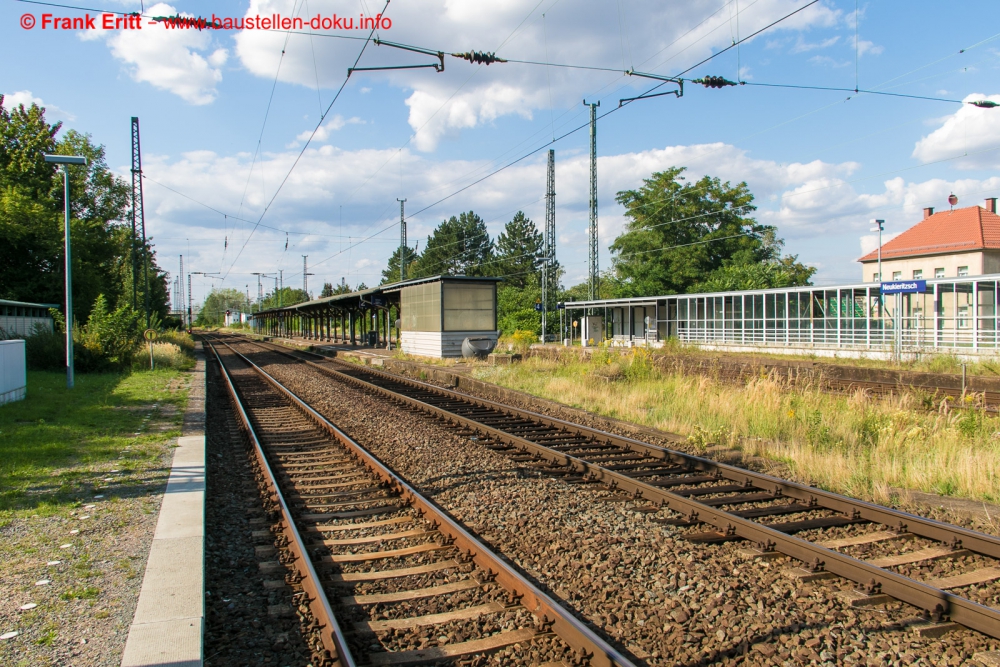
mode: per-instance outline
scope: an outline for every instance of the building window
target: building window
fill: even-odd
[[[969,271],[968,266],[959,266],[958,269],[957,273],[958,277],[966,277],[969,275]]]
[[[923,271],[921,270],[914,270],[913,272],[913,276],[912,276],[914,280],[922,280],[923,278]]]
[[[970,324],[969,319],[969,306],[959,306],[957,309],[957,324],[958,328],[968,328]]]
[[[879,282],[880,278],[880,274],[877,272],[873,274],[872,282]]]
[[[945,269],[943,268],[935,268],[934,273],[934,277],[937,278],[944,278],[945,276]]]
[[[892,278],[894,281],[901,280],[902,276],[902,272],[900,271],[894,271],[892,274]]]

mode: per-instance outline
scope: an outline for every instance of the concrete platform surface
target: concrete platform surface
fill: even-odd
[[[122,667],[201,667],[203,662],[204,594],[205,439],[204,432],[205,360],[199,343],[195,354],[198,360],[190,390],[183,431],[173,455],[171,471],[161,506],[136,610],[126,643],[121,663]]]

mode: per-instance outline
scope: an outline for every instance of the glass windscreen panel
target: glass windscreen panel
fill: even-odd
[[[471,283],[458,282],[443,284],[444,331],[495,331],[495,292],[493,283]]]
[[[401,330],[406,331],[441,331],[441,283],[436,282],[404,287],[401,296]]]

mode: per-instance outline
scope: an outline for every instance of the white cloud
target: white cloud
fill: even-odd
[[[857,53],[859,57],[869,54],[874,55],[879,55],[884,52],[884,47],[877,45],[870,41],[859,39],[855,36],[851,36],[850,43],[852,50],[857,44]]]
[[[502,57],[552,62],[596,64],[622,62],[621,41],[607,38],[608,25],[619,26],[618,6],[597,0],[585,0],[540,8],[536,0],[510,0],[500,3],[456,2],[452,0],[430,0],[422,3],[390,4],[388,11],[393,27],[380,35],[387,40],[455,51],[496,51]],[[490,124],[503,116],[518,115],[527,118],[558,100],[590,98],[599,92],[611,103],[631,94],[643,81],[612,73],[601,74],[510,63],[478,66],[446,56],[445,71],[415,70],[354,73],[349,84],[365,90],[375,81],[408,90],[409,121],[417,150],[433,151],[441,140],[458,135],[463,130]],[[661,73],[676,71],[701,59],[733,40],[728,6],[707,8],[701,3],[664,3],[658,0],[633,0],[624,18],[630,43],[629,61],[621,67]],[[291,35],[286,47],[284,33],[255,31],[235,35],[235,53],[248,71],[267,80],[275,76],[278,57],[284,47],[280,79],[307,87],[338,87],[359,50],[359,42]],[[801,6],[795,0],[758,0],[741,9],[740,30],[746,35]],[[769,35],[840,23],[842,13],[819,3],[777,25]],[[430,64],[434,58],[384,46],[369,45],[359,66]],[[294,0],[251,0],[246,16],[280,14],[291,16]],[[315,0],[297,5],[307,15],[344,13],[343,6],[331,0]]]
[[[962,169],[997,168],[1000,164],[1000,110],[979,108],[967,103],[976,100],[987,100],[1000,103],[1000,95],[987,96],[980,94],[972,94],[965,98],[961,107],[954,113],[941,120],[941,126],[917,142],[913,152],[913,157],[925,163],[965,155],[969,155],[953,163],[957,167]]]
[[[113,56],[127,65],[128,72],[135,81],[148,83],[159,89],[168,91],[195,105],[204,105],[213,102],[217,96],[217,86],[222,80],[222,68],[228,59],[229,53],[225,48],[214,48],[212,30],[182,29],[169,29],[164,25],[144,25],[140,30],[95,30],[84,33],[80,38],[89,39],[105,38]],[[194,16],[180,12],[166,3],[159,3],[146,9],[146,14],[153,16]]]
[[[839,40],[841,36],[834,36],[820,42],[814,42],[810,43],[805,41],[801,35],[800,35],[797,40],[796,44],[790,49],[790,53],[800,53],[827,48],[836,44]]]
[[[365,124],[367,122],[358,117],[353,117],[346,119],[338,114],[328,120],[316,131],[314,136],[312,130],[306,130],[297,135],[294,141],[286,145],[286,148],[292,148],[300,146],[312,136],[312,143],[319,143],[325,142],[329,139],[333,132],[337,131],[349,124]]]
[[[809,58],[809,62],[816,65],[827,66],[835,68],[844,68],[852,64],[848,61],[839,61],[828,56],[817,55]]]
[[[14,109],[21,105],[27,108],[34,104],[45,108],[48,120],[63,120],[72,121],[76,119],[75,115],[54,105],[44,103],[42,99],[33,95],[30,90],[22,90],[4,95],[4,107],[9,111]]]

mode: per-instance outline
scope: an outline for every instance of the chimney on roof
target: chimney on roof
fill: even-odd
[[[986,204],[985,208],[987,212],[993,213],[997,213],[997,197],[991,198],[986,198],[985,203]]]
[[[932,207],[927,207],[923,209],[923,214],[924,212],[923,218],[925,219],[929,217],[934,214],[934,208]]]

